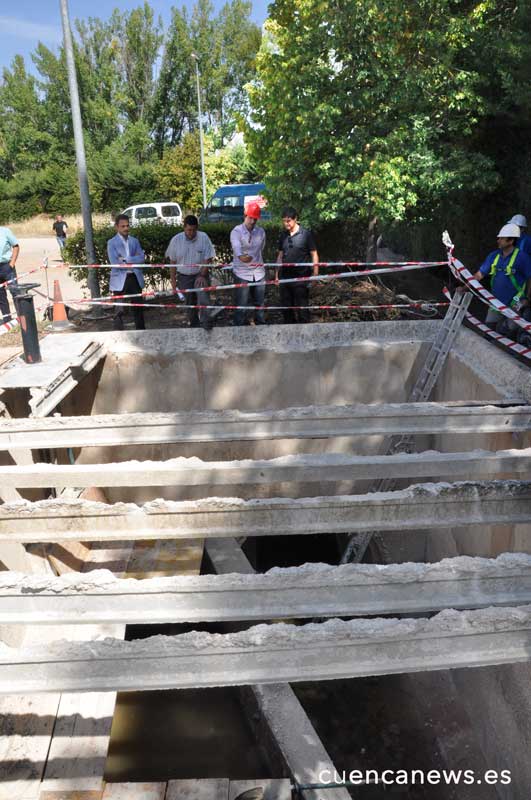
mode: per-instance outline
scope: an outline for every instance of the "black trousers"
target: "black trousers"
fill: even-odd
[[[8,287],[0,287],[0,324],[8,322],[12,320],[7,293],[8,288],[14,298],[20,291],[17,283],[10,283]],[[9,262],[2,262],[0,265],[0,284],[11,280],[16,277],[16,271],[10,267]]]
[[[127,273],[123,289],[119,291],[113,291],[113,295],[121,295],[136,294],[142,291],[135,273]],[[136,305],[132,307],[135,326],[137,330],[145,330],[144,309]],[[123,316],[125,307],[116,305],[116,309],[113,324],[114,330],[124,330]],[[144,298],[141,296],[123,300],[126,302],[138,303],[143,304]]]
[[[285,323],[306,323],[310,321],[310,312],[305,308],[309,303],[309,284],[305,282],[299,283],[280,284],[280,305],[289,307],[298,306],[303,308],[288,308],[282,311]],[[285,278],[294,277],[293,274],[284,274],[280,273],[280,279]]]

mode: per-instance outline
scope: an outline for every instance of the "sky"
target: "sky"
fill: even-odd
[[[17,54],[23,55],[28,63],[30,55],[40,40],[52,49],[58,47],[62,38],[59,0],[19,0],[13,3],[8,3],[4,0],[0,0],[0,69],[11,64],[13,57]],[[126,11],[141,5],[144,0],[91,0],[69,0],[69,5],[71,22],[91,16],[104,19],[109,17],[114,8]],[[157,15],[161,15],[164,22],[168,22],[172,4],[179,7],[186,6],[192,8],[194,0],[150,0],[150,4]],[[268,0],[253,0],[253,20],[260,25],[266,18]],[[213,0],[217,12],[225,0]]]

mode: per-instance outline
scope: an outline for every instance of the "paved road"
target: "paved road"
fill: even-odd
[[[59,248],[54,237],[42,237],[19,238],[20,254],[17,263],[17,271],[18,275],[42,265],[45,257],[47,257],[49,266],[47,273],[43,271],[21,278],[21,282],[37,282],[41,284],[39,291],[46,294],[46,273],[47,275],[50,294],[53,298],[53,283],[55,279],[59,279],[63,297],[65,301],[88,296],[87,289],[83,287],[69,275],[69,269],[61,265]],[[46,303],[44,298],[38,297],[36,308]]]

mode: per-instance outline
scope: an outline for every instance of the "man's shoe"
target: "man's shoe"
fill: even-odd
[[[522,345],[523,347],[527,348],[531,348],[531,334],[524,332],[518,337],[518,343]]]
[[[201,323],[201,328],[206,331],[208,332],[212,330],[213,326],[211,321],[210,320],[206,320],[202,322]]]

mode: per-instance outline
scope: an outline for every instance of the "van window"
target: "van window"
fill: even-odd
[[[157,217],[157,212],[155,206],[144,206],[136,208],[136,219],[151,219]]]
[[[223,198],[223,207],[230,207],[235,208],[240,206],[243,207],[242,198],[238,194],[234,196],[228,196]]]
[[[133,210],[132,208],[128,208],[123,212],[122,213],[127,216],[128,216],[130,220],[133,216]]]
[[[222,198],[220,197],[214,197],[211,199],[210,206],[212,208],[220,208],[222,204]]]
[[[163,217],[179,217],[180,213],[179,207],[175,205],[163,205],[161,208],[161,212]]]

